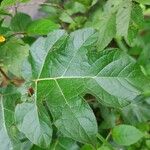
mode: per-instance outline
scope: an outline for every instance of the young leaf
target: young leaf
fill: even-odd
[[[28,27],[27,29],[27,33],[30,35],[46,35],[50,32],[54,30],[59,28],[59,25],[55,23],[50,20],[46,19],[38,19],[40,20],[36,20],[31,23]]]
[[[120,145],[128,146],[135,143],[143,137],[143,133],[137,129],[133,126],[127,125],[118,125],[120,126],[116,126],[112,131],[112,135],[115,142]]]

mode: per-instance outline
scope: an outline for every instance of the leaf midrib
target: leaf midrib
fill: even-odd
[[[128,77],[130,76],[126,77],[121,76],[119,77],[115,77],[111,76],[113,77],[107,76],[99,76],[101,77],[95,76],[83,76],[85,77],[81,76],[59,76],[61,77],[57,77],[43,78],[35,79],[32,81],[36,82],[49,80],[53,80],[68,79],[94,79],[99,78],[103,79],[104,77],[104,79],[108,78],[111,79],[109,78],[116,79],[114,78],[119,79],[130,79],[128,78],[132,79],[133,78],[134,80],[135,77]],[[136,78],[138,78],[137,76]]]

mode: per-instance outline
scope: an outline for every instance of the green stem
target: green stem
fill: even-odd
[[[122,42],[122,38],[118,37],[115,39],[117,44],[119,48],[125,52],[129,51],[128,50],[123,41]]]
[[[111,144],[104,138],[103,139],[103,135],[102,137],[98,132],[97,137],[103,144],[107,146],[112,150],[114,150]]]

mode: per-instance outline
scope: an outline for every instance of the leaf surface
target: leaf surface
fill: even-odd
[[[60,132],[65,136],[81,142],[90,143],[94,144],[97,131],[97,125],[95,117],[91,109],[83,97],[87,92],[95,96],[99,102],[112,107],[122,107],[132,103],[137,96],[143,93],[144,84],[148,81],[141,71],[139,66],[135,62],[134,60],[124,53],[118,50],[109,50],[99,53],[92,49],[97,41],[97,33],[92,29],[83,29],[72,33],[69,35],[60,29],[49,34],[47,38],[39,38],[32,46],[31,51],[31,57],[30,61],[32,69],[32,80],[36,83],[35,92],[37,104],[44,100],[47,101],[50,111],[53,117],[54,123]],[[93,54],[91,58],[89,54]]]
[[[54,30],[59,28],[59,25],[50,20],[46,19],[38,19],[40,20],[36,20],[30,23],[27,29],[27,33],[30,35],[46,35],[50,32]]]
[[[128,146],[135,143],[143,137],[143,133],[137,129],[133,126],[127,125],[121,125],[117,126],[113,129],[112,134],[114,141],[120,145],[123,145]]]

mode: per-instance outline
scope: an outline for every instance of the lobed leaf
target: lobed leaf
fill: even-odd
[[[84,143],[91,143],[94,145],[96,141],[95,139],[97,132],[97,125],[95,117],[87,102],[82,97],[87,93],[94,95],[99,102],[107,106],[116,107],[123,107],[133,102],[138,96],[143,94],[144,88],[149,81],[143,74],[140,68],[133,59],[126,54],[118,50],[109,50],[99,53],[93,49],[97,40],[97,33],[92,29],[83,29],[74,32],[69,35],[62,30],[57,30],[49,34],[47,38],[39,38],[32,46],[30,50],[31,56],[29,60],[32,70],[29,74],[32,74],[32,80],[35,84],[35,96],[36,106],[43,102],[41,101],[46,101],[53,118],[53,122],[60,132],[65,136]],[[25,135],[28,131],[24,131]]]

